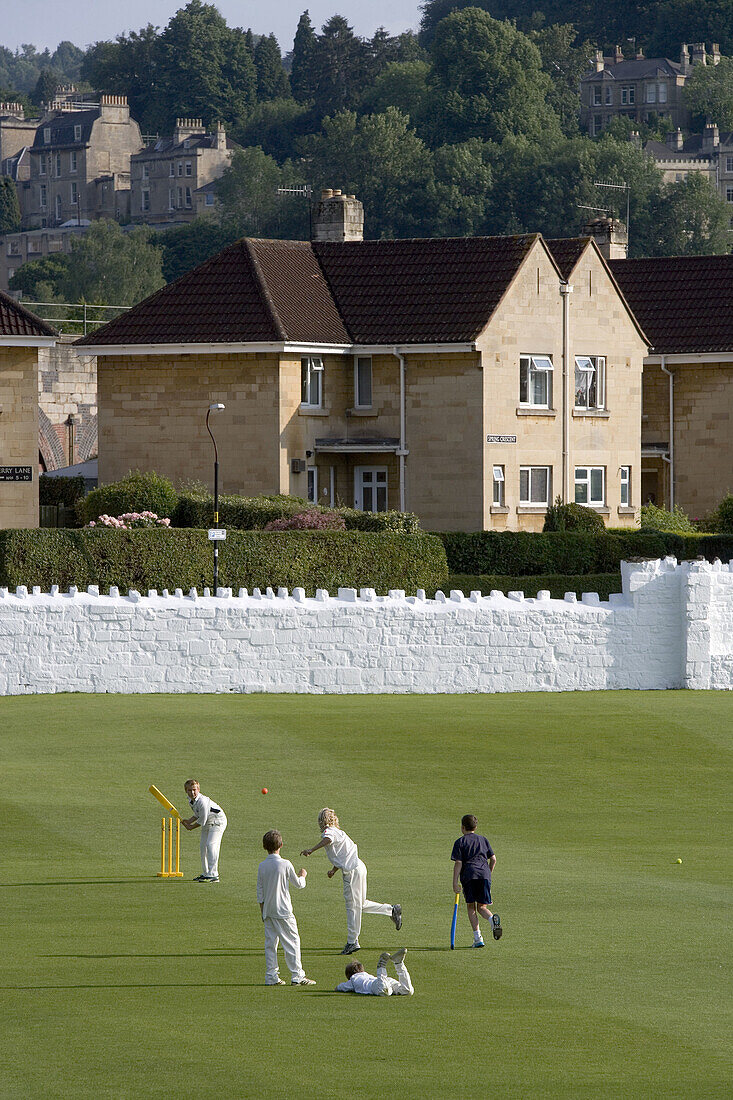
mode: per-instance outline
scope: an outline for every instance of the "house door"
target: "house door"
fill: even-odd
[[[356,466],[355,471],[354,507],[359,510],[374,512],[388,511],[387,486],[387,467],[370,467]]]

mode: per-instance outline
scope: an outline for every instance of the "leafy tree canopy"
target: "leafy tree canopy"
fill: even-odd
[[[20,227],[20,209],[15,185],[12,179],[4,176],[0,176],[0,234],[16,232]]]
[[[730,215],[728,205],[713,185],[702,173],[692,172],[683,180],[667,186],[659,197],[656,222],[657,238],[646,252],[650,255],[702,255],[721,254],[728,251]]]
[[[236,236],[208,218],[201,217],[194,220],[190,224],[166,231],[161,237],[162,245],[162,273],[166,282],[170,282],[202,263],[234,240]]]
[[[308,237],[307,207],[304,201],[279,195],[278,188],[302,184],[302,178],[297,177],[289,163],[281,166],[257,145],[236,152],[231,163],[217,183],[217,192],[220,202],[220,220],[223,230],[233,239],[243,236],[299,239]]]
[[[65,271],[60,274],[58,290],[63,300],[98,304],[131,305],[140,301],[165,284],[161,270],[161,251],[154,231],[141,226],[125,233],[115,221],[101,220],[93,223],[84,235],[72,239],[70,261]]]
[[[61,299],[58,289],[61,280],[66,273],[69,263],[68,254],[59,253],[23,264],[9,281],[9,288],[13,291],[19,291],[29,300],[39,302],[49,302]]]
[[[721,129],[729,130],[733,129],[733,58],[722,57],[717,65],[696,65],[684,86],[683,93],[688,107],[701,126],[706,122],[717,123]]]

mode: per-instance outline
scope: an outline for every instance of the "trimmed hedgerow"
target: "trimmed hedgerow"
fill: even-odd
[[[582,532],[549,532],[545,533],[484,531],[480,532],[446,532],[439,535],[445,547],[450,572],[474,575],[532,576],[546,574],[577,576],[619,572],[621,561],[643,558],[654,559],[672,555],[679,560],[692,559],[702,556],[711,562],[717,558],[727,561],[733,558],[733,537],[724,535],[684,535],[668,532],[638,532],[593,534]]]
[[[431,535],[382,534],[351,532],[291,531],[282,532],[230,531],[219,553],[219,584],[230,587],[303,587],[311,595],[318,586],[335,592],[338,587],[372,587],[383,593],[392,588],[410,590],[435,588],[444,583],[447,575],[445,552],[439,539]],[[77,530],[64,529],[0,530],[0,585],[39,585],[46,591],[53,583],[63,588],[96,584],[103,588],[113,585],[140,591],[211,586],[212,580],[212,548],[205,531],[160,529],[119,530],[100,528]]]
[[[604,518],[592,509],[573,502],[565,503],[558,497],[555,503],[547,509],[543,528],[543,532],[558,531],[584,531],[594,533],[601,533],[605,531]]]
[[[119,481],[92,490],[77,507],[80,521],[85,524],[96,520],[102,515],[118,516],[124,513],[150,511],[162,518],[172,518],[177,506],[178,496],[171,482],[166,478],[153,472],[134,471]]]
[[[417,518],[414,514],[394,511],[378,513],[364,512],[348,508],[323,508],[298,497],[282,495],[248,497],[232,494],[219,496],[219,524],[229,529],[250,530],[263,529],[271,522],[300,514],[305,511],[339,515],[343,518],[347,530],[370,532],[389,532],[416,533],[420,530]],[[173,522],[176,527],[189,527],[204,528],[211,525],[213,514],[213,496],[207,491],[194,488],[181,490]]]

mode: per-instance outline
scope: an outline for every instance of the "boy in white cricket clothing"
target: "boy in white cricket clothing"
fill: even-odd
[[[407,948],[402,948],[391,955],[385,952],[379,956],[376,976],[369,974],[358,960],[354,960],[347,964],[345,974],[347,980],[336,987],[336,992],[352,992],[365,995],[385,996],[398,995],[411,995],[415,992],[409,974],[404,963]],[[397,979],[390,978],[387,974],[386,968],[389,961],[394,963]]]
[[[400,904],[375,903],[367,899],[367,870],[363,862],[359,859],[357,846],[340,827],[338,817],[332,809],[326,807],[318,814],[318,824],[321,831],[321,841],[311,848],[300,852],[306,857],[323,847],[333,866],[327,873],[329,878],[333,877],[338,869],[342,871],[344,896],[347,914],[347,943],[340,953],[348,955],[360,949],[359,938],[361,927],[362,912],[389,915],[399,932],[402,925],[402,908]]]
[[[222,837],[227,825],[227,818],[221,807],[209,797],[202,794],[197,780],[189,779],[183,785],[193,812],[192,817],[181,820],[185,828],[190,831],[201,828],[201,836],[200,849],[202,873],[193,880],[202,883],[219,883],[218,862]]]
[[[303,868],[297,875],[291,862],[282,858],[279,853],[284,842],[279,830],[270,830],[263,836],[263,846],[268,855],[258,866],[257,895],[265,928],[266,985],[285,985],[280,978],[277,954],[278,943],[282,942],[286,962],[291,972],[291,984],[297,986],[311,986],[317,983],[307,977],[301,963],[300,940],[289,891],[290,883],[300,889],[305,889],[307,872]]]

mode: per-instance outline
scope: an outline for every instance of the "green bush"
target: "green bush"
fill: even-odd
[[[219,584],[231,587],[304,587],[310,595],[320,586],[334,593],[338,587],[372,587],[383,593],[394,587],[410,591],[440,587],[447,578],[445,553],[439,538],[422,533],[414,535],[349,532],[290,531],[286,532],[231,531],[219,550]],[[213,554],[205,530],[148,529],[120,530],[97,528],[80,530],[50,529],[0,531],[0,584],[10,587],[39,585],[46,591],[52,583],[64,588],[97,584],[103,589],[113,585],[140,591],[211,586]]]
[[[605,531],[605,526],[602,516],[592,509],[576,503],[563,503],[559,496],[553,505],[548,508],[543,528],[543,532],[558,531],[583,531],[600,533]]]
[[[416,515],[394,511],[373,513],[347,508],[324,508],[298,497],[282,495],[248,497],[232,494],[219,496],[219,523],[228,529],[251,530],[263,529],[272,521],[301,514],[304,510],[335,513],[343,517],[347,530],[373,532],[418,533],[419,525]],[[184,488],[179,494],[178,506],[172,519],[175,527],[209,527],[213,521],[213,496],[207,489],[197,486]]]
[[[50,477],[42,474],[39,478],[39,506],[59,506],[72,507],[85,496],[85,484],[83,476],[71,477]]]
[[[118,516],[125,513],[151,511],[161,518],[172,518],[176,510],[178,496],[170,481],[154,472],[144,472],[136,471],[130,473],[124,478],[117,482],[102,486],[90,492],[78,506],[80,521],[85,524],[96,520],[102,515]]]
[[[580,596],[584,592],[595,592],[605,601],[611,593],[620,593],[622,589],[621,573],[607,573],[576,576],[555,575],[515,576],[492,575],[486,576],[475,576],[459,574],[450,574],[444,592],[454,589],[462,591],[467,595],[472,591],[479,591],[484,595],[489,595],[493,589],[506,594],[511,591],[522,591],[528,597],[535,597],[540,590],[549,590],[552,598],[562,599],[567,591],[574,592]]]
[[[677,504],[672,511],[650,504],[646,504],[641,507],[641,530],[647,530],[682,533],[693,533],[697,530],[694,523]]]
[[[733,534],[733,494],[728,494],[723,499],[719,505],[717,511],[717,531],[724,533],[729,533]]]
[[[733,537],[726,535],[679,534],[671,532],[645,532],[631,530],[624,532],[607,532],[597,535],[580,532],[553,532],[543,533],[494,531],[441,533],[450,572],[475,575],[531,576],[545,574],[576,576],[618,572],[622,561],[642,558],[653,559],[674,555],[678,560],[693,559],[701,555],[711,562],[719,557],[725,562],[733,558]]]

